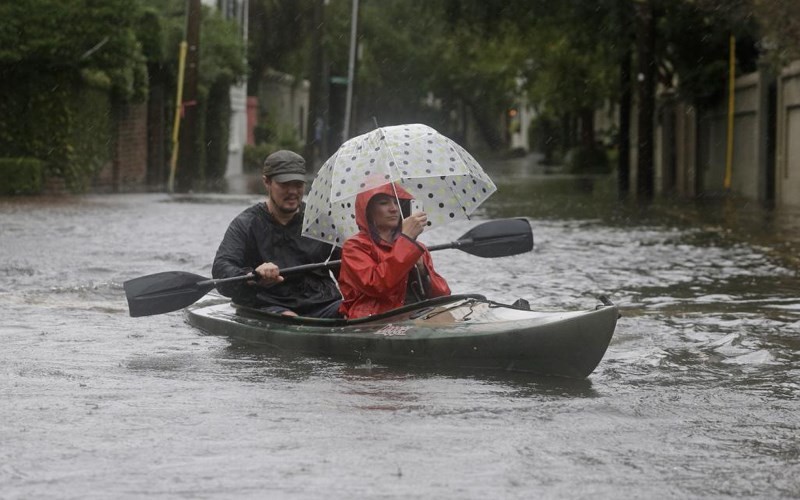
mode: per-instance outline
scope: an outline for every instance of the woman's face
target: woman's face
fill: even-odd
[[[400,224],[401,214],[396,198],[392,196],[384,194],[378,194],[372,198],[368,205],[367,216],[369,221],[380,231],[395,229]]]

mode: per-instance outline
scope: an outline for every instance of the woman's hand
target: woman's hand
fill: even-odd
[[[427,223],[427,215],[423,212],[417,212],[412,214],[403,221],[402,228],[402,233],[414,240],[422,233]]]

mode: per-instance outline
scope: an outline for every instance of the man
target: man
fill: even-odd
[[[212,274],[215,279],[242,275],[253,272],[258,276],[258,281],[219,285],[219,292],[240,304],[253,306],[272,312],[292,316],[337,317],[341,296],[327,268],[287,277],[281,276],[280,269],[299,265],[324,262],[329,259],[339,259],[340,251],[327,244],[301,236],[303,218],[306,171],[304,158],[294,152],[282,150],[269,155],[264,162],[263,181],[268,194],[268,199],[245,210],[231,222],[220,245],[213,263]]]

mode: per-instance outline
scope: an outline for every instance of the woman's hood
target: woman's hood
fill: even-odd
[[[404,189],[398,183],[387,183],[360,193],[356,196],[355,211],[356,223],[360,230],[368,231],[367,213],[367,207],[369,202],[375,195],[384,194],[395,197],[399,200],[412,200],[413,196]]]

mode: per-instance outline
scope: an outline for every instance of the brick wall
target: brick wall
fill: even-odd
[[[96,192],[137,192],[144,191],[147,186],[148,139],[147,134],[147,103],[139,104],[124,104],[116,113],[112,113],[109,125],[111,132],[112,140],[111,161],[104,163],[92,180],[91,191]]]
[[[148,150],[147,123],[147,103],[124,105],[118,116],[116,127],[116,146],[114,154],[113,181],[114,191],[119,192],[144,191],[146,185]]]

